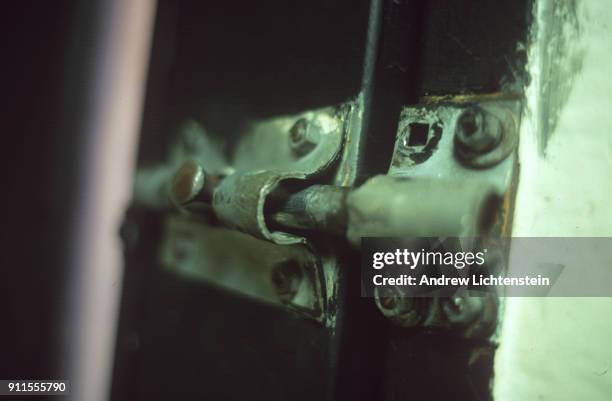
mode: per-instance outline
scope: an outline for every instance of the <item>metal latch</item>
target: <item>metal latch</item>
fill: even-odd
[[[169,234],[163,253],[164,263],[171,268],[267,301],[285,304],[333,327],[333,311],[328,306],[334,304],[338,271],[342,268],[331,242],[337,245],[344,242],[358,252],[360,238],[369,236],[418,237],[438,236],[469,237],[506,234],[518,164],[516,154],[519,102],[514,100],[462,99],[429,102],[405,108],[401,112],[393,155],[389,155],[389,174],[372,177],[356,188],[349,179],[352,160],[353,125],[361,116],[357,101],[335,107],[257,122],[233,144],[229,163],[204,129],[191,122],[166,165],[139,172],[135,200],[169,210],[171,206],[180,213],[170,213]],[[379,294],[375,302],[384,315],[397,322],[397,316],[406,316],[405,302],[387,302],[389,295]],[[231,268],[235,273],[225,276],[210,272],[210,266],[221,263],[224,254],[233,252],[227,241],[233,244],[234,253]],[[172,257],[174,243],[191,241],[194,250],[189,263]],[[438,316],[441,310],[451,310],[435,300],[420,313]],[[202,241],[215,242],[223,251],[202,245]],[[226,243],[211,240],[214,236],[226,238]],[[419,319],[436,325],[440,319]],[[176,232],[191,233],[181,240]],[[456,316],[445,321],[461,321]]]

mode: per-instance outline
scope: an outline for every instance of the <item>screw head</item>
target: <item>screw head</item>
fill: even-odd
[[[448,298],[443,301],[442,308],[446,317],[450,323],[460,325],[466,325],[476,320],[483,310],[484,306],[482,298],[478,297],[472,297],[460,295],[455,295],[455,296]]]
[[[498,118],[494,116],[486,114],[480,107],[469,107],[458,117],[455,133],[455,141],[456,145],[460,150],[478,154],[489,151],[499,144],[502,138],[502,125]]]
[[[419,299],[409,297],[402,293],[400,289],[396,287],[375,287],[374,292],[375,302],[382,314],[398,325],[404,327],[414,327],[422,322],[427,306]]]
[[[294,125],[291,127],[290,132],[291,141],[295,143],[302,141],[305,137],[308,124],[307,120],[305,118],[301,118],[296,121]]]
[[[317,146],[317,139],[310,123],[306,118],[299,118],[291,128],[289,132],[290,147],[295,154],[299,156],[303,156],[312,151]]]

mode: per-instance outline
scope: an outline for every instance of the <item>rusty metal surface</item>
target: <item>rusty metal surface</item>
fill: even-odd
[[[282,231],[272,231],[268,226],[264,212],[264,208],[268,197],[283,179],[304,179],[306,175],[299,173],[281,173],[274,171],[267,171],[261,170],[244,174],[235,173],[225,178],[214,192],[212,204],[215,214],[225,225],[260,238],[272,241],[278,244],[290,244],[303,243],[307,240],[303,237]]]
[[[487,101],[517,101],[517,88],[502,93],[497,67],[512,71],[516,62],[504,56],[517,52],[516,35],[503,38],[490,29],[502,27],[500,14],[488,11],[514,9],[513,2],[500,6],[452,7],[453,12],[426,6],[437,18],[405,18],[418,4],[398,1],[373,1],[362,87],[331,101],[295,102],[311,93],[329,93],[337,81],[302,80],[265,94],[276,80],[265,77],[254,84],[257,90],[246,93],[244,68],[233,62],[232,69],[241,71],[230,79],[233,92],[215,82],[212,94],[196,84],[204,79],[215,81],[220,74],[202,74],[207,63],[214,64],[212,71],[222,71],[209,53],[201,52],[200,38],[188,40],[195,46],[182,48],[182,68],[172,69],[180,84],[171,90],[190,99],[172,105],[175,121],[192,112],[210,131],[199,130],[217,150],[206,156],[212,147],[198,148],[202,136],[183,141],[169,157],[164,170],[148,171],[155,182],[145,188],[149,194],[135,199],[153,200],[168,222],[164,229],[164,279],[171,281],[177,276],[230,290],[248,311],[249,302],[305,308],[300,323],[312,323],[312,318],[330,329],[333,353],[329,360],[341,378],[330,375],[335,399],[397,399],[438,392],[457,392],[459,399],[488,398],[455,372],[489,360],[495,348],[470,330],[481,322],[492,322],[483,305],[470,300],[438,299],[413,321],[415,332],[401,324],[392,325],[380,300],[360,299],[354,276],[358,274],[358,248],[349,246],[340,235],[330,236],[346,199],[316,195],[318,185],[333,192],[366,183],[352,194],[349,203],[349,238],[353,241],[374,228],[382,235],[441,234],[465,235],[480,231],[489,199],[502,195],[507,211],[513,203],[513,192],[507,190],[514,183],[517,160],[512,152],[492,168],[476,170],[455,155],[454,136],[456,122],[464,106]],[[183,216],[167,209],[168,184],[180,163],[195,155],[203,170],[221,178],[212,202],[217,214],[210,219],[203,210],[184,210]],[[269,347],[275,355],[290,355],[288,367],[316,352],[293,339],[304,339],[293,333],[273,336],[283,348]],[[287,208],[305,213],[298,218],[267,214],[287,183],[303,183],[293,187]],[[288,249],[296,248],[317,256],[307,267],[285,256]],[[254,315],[245,329],[267,329],[277,335],[276,320],[262,322]],[[255,366],[262,367],[269,358],[256,341],[256,349],[241,349],[245,355],[257,354]],[[305,25],[304,10],[279,22],[294,34],[293,21]],[[434,367],[447,377],[439,382],[457,384],[428,389]],[[457,325],[471,341],[453,342],[444,336]],[[181,17],[194,25],[180,32],[187,37],[201,31],[194,14]],[[424,140],[410,135],[410,124],[429,124]],[[427,83],[418,82],[422,52],[430,62],[422,66]],[[265,108],[261,105],[269,96],[284,107]],[[286,48],[294,56],[303,51],[289,39]],[[257,54],[249,50],[230,60],[248,59]],[[210,363],[228,370],[225,356]],[[372,384],[363,379],[373,372],[381,374]],[[175,241],[195,251],[175,251]],[[399,119],[397,138],[393,136],[400,108],[406,104]],[[291,318],[292,313],[272,308],[281,317]],[[328,60],[311,71],[326,71]],[[227,317],[220,313],[216,317],[222,328]],[[221,160],[220,167],[209,165],[209,158]],[[421,23],[429,34],[424,37],[417,32]],[[336,108],[312,109],[329,104],[342,104]],[[512,33],[522,28],[510,21]],[[481,30],[494,33],[482,40]],[[488,389],[486,383],[478,382],[478,390]],[[206,61],[194,67],[191,63],[194,59]],[[280,67],[275,70],[291,71],[291,65]],[[192,153],[184,152],[183,148],[201,149]],[[299,66],[311,66],[309,57]],[[194,319],[199,324],[199,304]],[[448,69],[450,59],[458,68]],[[328,37],[321,41],[330,49]],[[250,105],[245,111],[235,105]],[[287,364],[275,367],[285,372]],[[257,370],[267,376],[270,369]],[[478,97],[469,94],[475,87]],[[432,48],[412,49],[412,45]],[[208,312],[218,312],[215,304]],[[449,324],[428,325],[435,321]],[[265,109],[266,113],[248,113]]]
[[[232,173],[223,151],[224,141],[208,131],[198,122],[191,120],[186,120],[181,126],[168,151],[164,163],[139,168],[134,181],[133,198],[133,204],[156,209],[164,209],[173,206],[170,196],[177,174],[187,161],[194,161],[205,174],[224,175]],[[194,187],[186,191],[192,194]],[[201,185],[207,184],[206,179]],[[193,165],[191,171],[195,171]]]
[[[267,203],[275,199],[272,195],[282,181],[313,180],[335,166],[341,152],[345,134],[345,123],[348,107],[339,106],[255,121],[244,130],[232,147],[229,158],[222,152],[230,143],[192,120],[183,124],[164,164],[140,169],[136,178],[134,204],[167,212],[161,258],[168,272],[214,285],[268,304],[287,307],[330,328],[335,325],[335,313],[325,306],[335,303],[338,267],[335,255],[309,240],[308,248],[317,247],[317,258],[305,247],[280,246],[275,244],[303,244],[307,242],[304,236],[291,230],[279,230],[279,225],[269,226],[270,221],[264,213]],[[308,263],[295,259],[295,248],[310,256]],[[320,217],[310,198],[304,205],[313,212],[312,218]],[[297,277],[293,272],[295,262],[300,266]],[[226,266],[220,275],[215,266]],[[178,207],[179,214],[171,212],[172,207]],[[295,280],[298,276],[301,284],[296,287]]]
[[[373,178],[349,197],[349,237],[355,244],[361,236],[408,235],[438,236],[443,234],[462,237],[484,235],[484,239],[508,235],[518,174],[518,118],[521,108],[521,102],[512,96],[494,95],[488,96],[448,96],[428,100],[419,105],[404,108],[400,118],[394,153],[389,170],[389,176]],[[399,327],[416,327],[447,328],[463,337],[495,340],[498,332],[498,322],[503,303],[494,296],[483,298],[433,298],[418,304],[380,293],[375,299],[379,310]],[[468,123],[466,132],[461,125],[473,110],[480,114],[473,128]],[[500,257],[507,257],[509,243],[504,244]],[[397,183],[403,181],[401,191]]]
[[[345,237],[347,218],[346,198],[349,191],[348,188],[328,185],[312,185],[291,194],[284,200],[268,206],[269,218],[274,224],[291,229],[304,230],[312,230],[341,237]]]
[[[396,140],[395,151],[389,170],[389,175],[397,177],[427,177],[435,179],[441,177],[459,182],[465,181],[480,182],[492,185],[501,197],[507,191],[513,178],[517,161],[516,146],[518,142],[518,130],[519,118],[512,117],[514,126],[508,128],[508,142],[504,144],[504,157],[500,157],[497,164],[488,166],[484,169],[469,168],[455,156],[455,134],[459,118],[466,108],[465,104],[442,103],[442,104],[425,104],[404,108],[401,115]],[[503,114],[518,115],[522,104],[518,101],[487,101],[480,103],[470,103],[492,111],[503,110]],[[410,127],[415,124],[421,124],[429,127],[426,139],[423,144],[417,143],[412,145],[409,137],[411,133]]]

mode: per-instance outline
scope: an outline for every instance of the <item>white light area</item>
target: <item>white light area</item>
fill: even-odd
[[[574,56],[581,56],[582,68],[575,77],[567,100],[560,112],[557,126],[551,136],[544,156],[537,150],[543,133],[537,117],[541,106],[540,90],[548,79],[540,64],[542,53],[550,50],[547,43],[537,42],[530,52],[529,70],[533,78],[527,92],[527,110],[522,120],[520,152],[521,174],[516,204],[513,237],[567,237],[612,236],[612,210],[609,203],[612,198],[612,75],[612,1],[593,1],[578,2],[577,14],[580,30],[569,50],[577,54],[565,54],[560,62],[566,62]],[[612,329],[612,298],[507,298],[502,323],[499,348],[496,355],[493,391],[495,401],[549,400],[562,401],[567,400],[610,401],[612,392],[612,348],[610,344]],[[555,0],[537,0],[539,9]],[[535,24],[549,23],[539,13]],[[569,4],[570,0],[556,2]]]
[[[93,96],[86,114],[85,153],[82,157],[82,192],[79,196],[73,237],[72,280],[68,296],[68,377],[71,381],[70,399],[81,401],[106,401],[109,395],[123,263],[119,227],[131,196],[147,66],[149,57],[155,6],[155,0],[114,0],[104,3],[105,9],[101,19],[101,31],[93,82],[86,83],[93,86]]]

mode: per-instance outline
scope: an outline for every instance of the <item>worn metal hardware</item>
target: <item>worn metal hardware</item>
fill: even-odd
[[[499,104],[485,104],[478,106],[472,106],[463,111],[457,120],[455,132],[455,154],[459,161],[467,166],[475,168],[486,168],[498,164],[507,157],[515,149],[518,142],[518,125],[513,113],[510,109]]]
[[[389,176],[429,180],[444,179],[459,183],[468,182],[475,186],[492,187],[493,191],[502,199],[502,207],[494,223],[494,233],[505,236],[509,234],[512,201],[518,177],[518,159],[516,149],[518,138],[516,127],[504,131],[502,141],[491,150],[478,155],[472,162],[468,162],[458,159],[456,152],[456,133],[458,122],[462,114],[470,107],[475,108],[499,117],[500,122],[504,119],[518,125],[521,106],[520,100],[511,100],[498,96],[492,97],[467,97],[456,104],[451,102],[454,98],[436,103],[426,103],[404,108],[401,114],[396,139],[396,145],[389,169]],[[425,145],[410,145],[406,148],[405,136],[410,133],[410,127],[416,124],[429,126]],[[497,162],[486,167],[477,168],[469,163],[478,163],[492,157],[497,158]],[[506,155],[499,160],[499,154]]]
[[[376,176],[357,189],[351,191],[342,187],[315,185],[291,194],[278,189],[281,181],[305,177],[283,176],[273,172],[262,171],[247,174],[236,173],[221,180],[212,195],[212,208],[217,218],[226,225],[246,233],[281,244],[300,242],[300,236],[291,233],[292,229],[315,230],[329,234],[346,235],[351,243],[358,246],[361,237],[372,236],[440,236],[471,237],[488,232],[500,202],[492,186],[475,183],[420,178],[412,179]],[[199,179],[200,174],[195,174],[193,179]],[[453,198],[447,195],[453,192]]]
[[[223,179],[213,193],[212,207],[218,219],[228,226],[256,237],[272,241],[278,244],[293,244],[306,242],[304,237],[285,231],[274,231],[269,227],[265,211],[265,207],[268,196],[272,194],[282,180],[291,179],[305,179],[306,175],[297,173],[291,174],[284,174],[273,171],[258,171],[242,174],[237,172]]]
[[[172,195],[174,199],[187,199],[188,210],[203,210],[193,207],[205,202],[218,220],[228,227],[279,244],[296,243],[307,236],[306,232],[346,237],[353,246],[359,247],[361,236],[439,236],[472,237],[489,233],[499,210],[499,194],[491,183],[420,177],[413,178],[385,176],[374,177],[357,189],[327,185],[306,186],[303,175],[290,177],[271,171],[262,171],[242,174],[237,172],[217,181],[211,195],[202,182],[207,176],[201,167],[191,160],[178,170],[173,190],[180,181],[188,190],[177,187],[189,196]],[[407,298],[398,291],[381,294],[379,290],[373,299],[382,314],[401,327],[418,327],[457,328],[465,336],[488,335],[496,316],[496,308],[488,307],[486,315],[483,300],[457,297],[451,300],[441,299]],[[262,277],[269,277],[273,295],[268,294],[268,300],[272,297],[282,304],[307,311],[307,315],[327,324],[333,324],[333,317],[324,307],[334,296],[333,284],[336,279],[336,264],[308,263],[306,267],[296,259],[284,259],[273,264],[269,273],[264,273]],[[219,280],[203,266],[194,269],[214,283]],[[311,289],[305,295],[299,289],[305,286]],[[317,276],[321,281],[305,278]]]
[[[294,153],[299,156],[303,156],[313,150],[317,145],[320,139],[320,130],[315,127],[305,118],[301,118],[291,127],[289,136],[290,142],[290,146]]]
[[[494,334],[498,316],[499,299],[491,294],[484,294],[480,296],[470,296],[466,294],[458,294],[450,298],[433,297],[429,298],[413,298],[405,296],[399,287],[379,287],[375,289],[374,299],[376,305],[383,315],[396,325],[405,328],[413,328],[417,327],[448,330],[461,337],[468,338],[487,338]]]
[[[194,203],[198,204],[201,203],[207,204],[211,203],[214,190],[218,184],[220,178],[207,173],[199,163],[193,160],[189,160],[183,163],[175,174],[172,181],[170,192],[170,199],[176,207],[182,208]]]
[[[349,108],[342,106],[327,108],[252,122],[240,136],[237,142],[227,143],[223,137],[211,134],[195,121],[189,121],[182,126],[164,164],[139,169],[136,178],[134,200],[135,205],[156,209],[168,214],[168,223],[164,231],[166,238],[162,245],[162,263],[171,272],[196,280],[202,280],[263,302],[284,306],[329,327],[334,326],[335,312],[327,307],[334,302],[338,289],[336,256],[321,244],[317,245],[316,258],[312,242],[308,247],[293,245],[306,242],[305,237],[290,230],[270,230],[267,225],[274,222],[263,217],[265,201],[272,203],[284,191],[279,185],[280,181],[302,182],[303,189],[319,176],[332,170],[340,154],[345,134],[345,119]],[[296,151],[292,138],[292,127],[306,125],[306,138],[314,138],[307,152]],[[288,266],[300,266],[299,285],[291,278],[289,287],[284,285],[278,272]],[[220,272],[214,266],[225,266],[226,272]]]
[[[486,104],[466,105],[440,104],[409,107],[403,110],[398,128],[395,149],[388,175],[373,176],[357,188],[346,186],[355,179],[349,157],[354,148],[350,135],[359,121],[359,102],[353,102],[337,108],[328,108],[289,117],[281,117],[257,122],[237,142],[227,164],[216,162],[211,171],[202,157],[204,144],[212,145],[215,160],[223,160],[203,129],[188,124],[190,134],[182,137],[169,162],[154,174],[157,185],[156,194],[166,192],[165,198],[180,210],[207,217],[207,225],[221,223],[225,228],[212,228],[242,236],[246,234],[275,245],[313,244],[308,240],[322,235],[344,238],[355,247],[359,247],[360,238],[366,236],[439,236],[472,237],[490,233],[503,217],[502,199],[508,195],[514,172],[515,156],[511,156],[516,144],[513,110],[517,110],[517,103],[492,101]],[[271,268],[257,279],[264,277],[269,286],[265,299],[308,311],[306,315],[331,325],[333,318],[325,305],[334,302],[334,283],[337,279],[337,261],[324,262],[325,254],[318,249],[320,260],[306,264],[290,258],[271,263]],[[396,294],[376,294],[375,303],[384,315],[402,327],[457,327],[461,333],[486,333],[474,326],[490,328],[497,311],[485,315],[486,307],[473,308],[478,302],[472,300],[435,298],[431,301],[405,298]],[[323,172],[335,173],[330,186],[319,183]],[[195,275],[216,282],[206,268],[198,267]],[[250,291],[246,283],[235,287],[243,293]],[[304,298],[304,285],[311,295]],[[335,162],[340,159],[342,149],[342,160],[335,170]]]
[[[435,329],[441,329],[451,332],[457,336],[474,339],[492,339],[495,334],[500,302],[497,294],[489,292],[474,292],[466,288],[458,288],[454,293],[442,292],[425,296],[412,297],[410,289],[404,286],[374,287],[374,299],[376,305],[382,314],[396,325],[405,328],[413,328],[417,327]],[[441,238],[422,238],[411,245],[433,250],[441,250],[448,251],[462,249],[488,248],[493,257],[487,260],[487,271],[498,272],[505,268],[499,252],[505,249],[504,241],[493,241],[486,237],[476,238]]]
[[[397,132],[395,149],[389,170],[389,175],[400,176],[431,175],[434,171],[438,176],[480,177],[473,171],[465,168],[485,170],[491,176],[503,176],[499,172],[508,170],[508,163],[502,163],[509,159],[512,166],[512,155],[518,143],[518,126],[521,103],[517,100],[490,100],[486,99],[480,103],[462,104],[445,103],[435,104],[424,104],[403,108]],[[413,138],[420,130],[423,134],[420,140]],[[504,164],[502,168],[497,168],[499,164]],[[500,191],[506,186],[500,185]]]
[[[137,173],[134,188],[134,204],[159,209],[171,207],[173,203],[169,195],[173,191],[172,186],[178,171],[185,162],[191,160],[199,164],[215,183],[217,177],[226,177],[236,172],[245,173],[264,171],[273,171],[289,177],[310,177],[322,174],[334,164],[339,157],[344,138],[344,126],[349,108],[344,105],[308,111],[290,116],[282,116],[253,122],[240,136],[240,140],[232,146],[229,158],[223,149],[229,145],[216,135],[210,133],[198,123],[192,120],[185,122],[181,127],[176,142],[172,145],[165,163],[140,169]],[[296,125],[307,125],[306,134],[307,138],[316,138],[316,144],[305,155],[297,155],[291,147],[292,128]]]
[[[299,173],[309,176],[321,173],[328,168],[338,159],[343,143],[343,127],[346,116],[346,109],[341,106],[320,109],[289,116],[281,116],[256,122],[243,134],[235,145],[230,161],[234,170],[240,172],[251,172],[265,170],[293,174]]]
[[[457,149],[467,153],[469,152],[477,154],[481,154],[490,150],[497,146],[501,140],[502,136],[502,132],[501,121],[496,117],[484,112],[481,108],[472,106],[467,108],[458,118],[455,133],[455,145]]]
[[[431,204],[431,215],[426,218],[426,213],[414,211],[424,224],[422,232],[427,232],[428,224],[441,223],[431,231],[432,236],[438,236],[449,232],[450,214],[462,215],[467,204],[474,205],[475,197],[470,200],[470,193],[486,189],[490,195],[480,199],[490,199],[489,207],[483,207],[481,217],[473,221],[481,221],[476,226],[486,227],[486,230],[471,231],[479,234],[488,233],[488,241],[497,236],[509,236],[511,209],[518,172],[517,152],[519,115],[521,108],[520,98],[515,95],[503,96],[497,94],[493,96],[478,96],[444,97],[432,102],[428,99],[421,104],[404,108],[401,114],[396,139],[396,144],[389,170],[389,176],[429,184],[431,188],[421,188],[421,198],[417,201],[416,196],[419,192],[402,191],[401,195],[385,187],[384,178],[378,183],[372,182],[371,195],[383,190],[390,197],[406,198],[412,196],[411,204]],[[477,297],[466,294],[457,294],[452,298],[433,297],[417,326],[448,329],[466,338],[493,338],[502,300],[493,294]],[[413,327],[411,323],[400,320],[395,310],[387,308],[377,299],[376,303],[381,313],[397,325],[404,327]],[[387,230],[399,219],[390,217],[381,219],[380,226]],[[390,213],[400,214],[402,202],[398,201],[397,205],[390,209]],[[377,208],[365,200],[370,198],[365,193],[361,202],[366,208]],[[507,249],[507,243],[494,258],[502,260]],[[435,183],[441,184],[446,181],[453,184],[437,189]],[[463,236],[470,232],[468,228],[456,236]],[[366,190],[370,184],[366,184],[355,192]],[[401,231],[401,225],[397,226],[397,233]],[[403,300],[401,305],[411,305]],[[410,228],[419,233],[418,228]],[[355,241],[358,235],[352,235]]]
[[[467,325],[473,322],[482,314],[484,307],[484,301],[482,297],[460,295],[456,295],[452,297],[443,299],[442,304],[442,309],[444,312],[446,318],[450,323],[458,325]]]
[[[316,230],[323,233],[345,236],[348,218],[346,204],[346,198],[349,193],[349,188],[326,185],[312,185],[293,193],[285,193],[281,199],[271,199],[266,206],[266,215],[272,224],[279,229]]]
[[[135,205],[155,209],[166,209],[176,206],[184,206],[201,195],[199,190],[203,188],[209,191],[215,184],[218,178],[232,173],[233,171],[222,152],[222,144],[214,140],[200,124],[192,120],[187,120],[180,128],[178,137],[169,150],[165,163],[141,168],[137,172],[134,185],[133,201]],[[200,183],[198,175],[203,171],[204,179]],[[190,161],[198,165],[185,165]],[[182,170],[182,174],[177,174]],[[196,191],[200,195],[195,195]]]
[[[411,298],[403,296],[400,290],[395,287],[376,287],[374,297],[375,303],[384,316],[388,318],[396,324],[402,327],[415,327],[421,324],[425,319],[429,309],[429,299],[425,298]]]
[[[287,306],[307,317],[323,322],[326,293],[327,289],[322,286],[322,262],[306,247],[297,245],[281,246],[229,229],[206,225],[188,216],[177,214],[171,214],[166,218],[164,233],[161,240],[160,253],[161,264],[165,269],[178,275],[198,281],[204,281],[235,292],[264,303]]]

